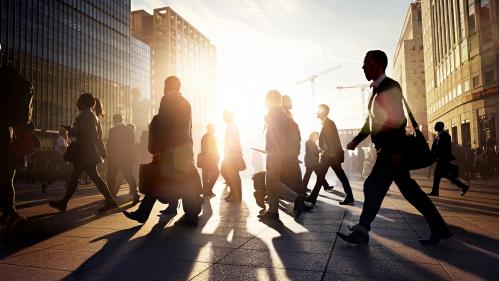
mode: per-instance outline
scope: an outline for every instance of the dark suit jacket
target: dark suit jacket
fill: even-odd
[[[434,141],[432,145],[431,151],[437,161],[442,162],[449,162],[455,159],[454,155],[452,153],[451,138],[449,134],[445,131],[442,131]]]
[[[316,143],[311,140],[306,141],[305,150],[306,151],[305,158],[305,166],[310,168],[315,167],[319,164],[319,149]]]
[[[201,142],[201,153],[203,156],[204,166],[209,167],[211,167],[216,166],[219,160],[219,156],[217,144],[214,134],[208,133],[207,133],[202,137]]]
[[[320,133],[319,140],[319,147],[323,150],[323,154],[331,156],[340,162],[344,162],[344,153],[335,123],[331,119],[327,118],[324,122]]]
[[[265,117],[266,127],[266,148],[267,154],[287,155],[288,150],[287,133],[289,132],[288,127],[289,122],[287,117],[282,109],[276,106],[271,108],[268,113]]]
[[[405,135],[405,128],[408,120],[405,118],[402,100],[402,93],[400,84],[387,76],[377,88],[373,90],[375,96],[372,103],[372,114],[371,112],[359,134],[352,141],[357,145],[370,135],[372,141],[377,149],[387,152],[400,151],[403,147]]]
[[[121,123],[109,129],[108,140],[106,145],[108,156],[108,160],[112,163],[116,163],[129,162],[133,160],[134,146],[135,141],[134,138],[134,134],[132,130]]]
[[[178,93],[167,97],[163,97],[158,114],[154,117],[150,124],[149,141],[149,151],[153,154],[160,154],[160,168],[165,178],[171,178],[180,180],[191,175],[194,168],[194,161],[193,146],[191,130],[192,126],[191,109],[189,102]]]

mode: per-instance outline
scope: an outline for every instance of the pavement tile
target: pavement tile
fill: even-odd
[[[218,264],[209,268],[191,280],[194,281],[204,281],[202,280],[225,281],[250,280],[269,281],[278,281],[298,280],[317,281],[321,280],[322,272],[318,271],[287,270],[283,269],[258,267],[236,266],[232,265]]]
[[[312,241],[306,240],[300,241],[280,239],[262,239],[256,238],[251,240],[247,243],[242,246],[242,249],[265,250],[272,250],[280,252],[312,253],[321,254],[330,254],[333,244],[332,242]]]
[[[415,249],[407,247],[398,247],[388,248],[381,246],[357,247],[353,247],[350,245],[343,245],[336,245],[333,251],[333,256],[345,256],[363,259],[383,259],[401,261],[420,263],[439,264],[439,263],[434,257],[431,251],[427,249]]]
[[[450,274],[455,281],[481,281],[498,280],[499,274],[499,268],[495,267],[496,268],[490,268],[476,267],[464,265],[460,265],[456,266],[454,263],[442,262],[444,267]]]
[[[132,256],[128,256],[106,261],[82,268],[80,272],[85,273],[94,273],[121,278],[160,280],[187,280],[192,278],[208,268],[211,265],[208,263],[183,261],[154,258],[143,259]]]
[[[31,252],[20,256],[10,257],[0,261],[0,263],[5,264],[27,266],[50,269],[73,271],[83,266],[88,266],[94,264],[98,264],[113,258],[111,256],[95,254],[89,252],[67,251],[63,250],[47,249],[49,250]]]
[[[315,270],[319,271],[323,270],[327,262],[329,255],[325,254],[295,253],[288,252],[266,251],[243,249],[238,249],[227,256],[220,261],[221,264],[240,265],[260,267],[269,267],[290,269],[303,270]]]
[[[403,262],[384,259],[370,259],[339,256],[334,256],[329,263],[327,271],[342,274],[356,276],[385,279],[404,280],[413,280],[417,281],[424,280],[452,280],[448,274],[441,265],[414,263]]]
[[[42,268],[21,266],[17,265],[0,264],[0,280],[11,281],[45,281],[60,280],[66,277],[72,273],[68,271],[55,270]]]
[[[147,259],[154,258],[187,261],[192,261],[210,263],[215,263],[229,254],[234,251],[234,249],[217,247],[214,247],[210,244],[203,246],[192,246],[180,245],[173,247],[170,245],[161,245],[153,246],[139,250],[133,253],[136,258],[143,259]]]

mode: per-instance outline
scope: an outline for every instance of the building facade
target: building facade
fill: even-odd
[[[151,46],[151,79],[152,99],[151,104],[153,112],[157,112],[163,94],[164,80],[171,75],[179,77],[182,83],[182,93],[191,103],[193,115],[193,134],[195,141],[200,138],[208,122],[213,122],[216,105],[216,49],[205,36],[169,7],[154,9],[152,15],[143,10],[132,11],[132,35]]]
[[[402,88],[403,93],[419,125],[421,131],[428,138],[427,105],[425,91],[425,78],[424,63],[423,42],[422,29],[421,2],[418,1],[410,4],[406,15],[401,33],[395,52],[393,63],[393,78],[399,82]]]
[[[45,130],[59,130],[61,124],[71,124],[77,114],[76,101],[79,95],[86,92],[92,93],[102,101],[107,116],[100,120],[106,132],[111,123],[111,116],[115,113],[123,113],[129,122],[131,114],[130,79],[130,0],[25,0],[21,1],[9,0],[1,0],[0,9],[1,20],[0,29],[0,41],[2,48],[2,65],[11,65],[20,71],[34,85],[34,120],[38,128]]]
[[[426,94],[429,126],[432,127],[438,121],[443,121],[447,127],[454,143],[460,145],[473,148],[495,148],[499,141],[499,82],[499,2],[494,0],[422,0],[423,35],[425,68]]]
[[[149,123],[152,118],[151,105],[151,89],[150,85],[151,81],[151,53],[150,46],[136,38],[132,37],[131,40],[131,59],[130,76],[131,98],[132,113],[131,120],[139,133],[147,128]]]

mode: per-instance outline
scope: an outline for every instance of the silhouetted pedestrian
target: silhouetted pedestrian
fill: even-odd
[[[437,134],[436,138],[434,139],[431,151],[434,156],[437,163],[435,169],[434,174],[434,178],[432,190],[428,195],[433,196],[439,196],[439,185],[442,178],[446,178],[456,185],[462,189],[461,196],[465,195],[469,188],[469,186],[465,184],[458,179],[458,167],[450,162],[456,159],[452,153],[452,147],[451,138],[449,134],[444,130],[444,122],[437,122],[434,127]]]
[[[171,75],[165,80],[164,93],[158,113],[151,121],[149,131],[149,142],[148,149],[154,156],[152,166],[157,167],[154,181],[158,180],[162,182],[162,186],[154,187],[151,191],[146,193],[137,210],[133,212],[123,211],[124,215],[130,219],[143,223],[147,220],[156,201],[169,204],[168,208],[162,212],[174,216],[178,203],[178,199],[182,199],[183,207],[185,214],[178,223],[190,226],[197,226],[199,213],[201,209],[201,193],[202,189],[200,176],[194,164],[194,157],[192,135],[192,120],[190,103],[180,94],[181,81],[176,77]],[[147,188],[141,185],[141,190]]]
[[[314,172],[318,177],[319,171],[320,155],[320,151],[318,145],[317,147],[317,142],[319,138],[319,132],[312,132],[309,137],[305,145],[305,164],[306,170],[303,179],[303,187],[305,191],[309,188],[307,188],[312,172]],[[323,184],[324,190],[330,190],[329,184],[324,178]]]
[[[319,146],[322,150],[317,181],[311,193],[307,198],[307,201],[315,205],[321,186],[327,186],[327,182],[325,182],[325,177],[330,167],[331,167],[342,184],[346,196],[344,200],[338,204],[343,205],[350,205],[354,203],[354,199],[351,187],[348,179],[341,165],[344,160],[344,153],[336,126],[332,120],[328,118],[329,108],[326,104],[321,104],[318,109],[317,116],[321,121],[323,125],[319,138]]]
[[[215,128],[214,124],[207,124],[207,131],[201,140],[201,152],[198,158],[198,167],[202,169],[203,194],[204,198],[211,198],[215,196],[213,192],[213,188],[219,176],[220,172],[218,167],[219,157],[218,148],[215,136]]]
[[[282,98],[280,93],[272,89],[267,95],[265,99],[265,104],[269,113],[265,116],[266,130],[266,151],[267,153],[265,183],[268,197],[268,202],[269,206],[268,211],[258,216],[260,219],[279,220],[278,210],[279,204],[279,197],[294,203],[294,209],[295,217],[297,217],[303,212],[312,209],[312,207],[305,205],[305,196],[297,193],[292,189],[280,181],[284,161],[287,153],[286,149],[288,142],[287,138],[288,136],[289,119],[280,107]]]
[[[121,114],[115,114],[113,117],[113,121],[114,127],[110,128],[109,131],[108,138],[106,146],[108,155],[107,162],[107,182],[112,195],[116,196],[119,191],[121,183],[116,184],[116,178],[118,171],[120,171],[129,185],[129,197],[135,204],[139,202],[139,196],[135,179],[132,173],[134,154],[135,138],[133,129],[135,129],[123,124],[123,118]]]
[[[241,147],[239,130],[235,122],[233,113],[225,110],[223,117],[224,121],[226,124],[225,144],[224,151],[224,158],[221,167],[221,173],[227,184],[230,189],[229,195],[224,199],[227,201],[242,201],[242,184],[239,172],[245,170],[246,166],[244,161]]]
[[[301,135],[298,124],[294,120],[291,112],[292,106],[292,100],[288,95],[282,96],[281,108],[288,118],[287,135],[287,143],[284,145],[287,152],[283,161],[283,167],[280,179],[280,181],[289,187],[291,187],[295,192],[306,195],[306,191],[303,187],[299,157],[301,146]]]
[[[20,73],[13,68],[9,67],[2,67],[0,70],[0,83],[2,86],[2,102],[0,103],[2,115],[0,119],[0,158],[2,163],[0,165],[0,207],[2,214],[0,217],[0,226],[5,228],[4,234],[7,239],[19,232],[26,222],[26,218],[18,214],[15,205],[15,191],[13,183],[16,170],[21,164],[24,166],[24,157],[29,151],[17,153],[12,152],[14,139],[19,139],[19,133],[27,127],[31,123],[32,111],[32,88],[30,82],[23,77]],[[27,148],[33,150],[33,145]]]
[[[69,170],[70,168],[68,164],[64,159],[63,156],[68,146],[68,134],[66,129],[60,130],[52,151],[50,159],[51,159],[50,167],[53,168],[48,172],[51,176],[48,180],[44,180],[41,184],[41,188],[43,193],[45,193],[47,188],[54,182],[58,180],[62,180],[66,181],[69,176]]]
[[[369,240],[369,233],[371,225],[379,210],[389,188],[394,180],[405,199],[419,211],[423,214],[431,229],[431,234],[429,238],[420,240],[421,243],[428,245],[437,244],[440,240],[448,238],[452,235],[445,222],[432,202],[417,183],[411,177],[403,158],[405,151],[407,118],[406,120],[402,103],[403,96],[400,85],[395,81],[385,76],[385,72],[388,62],[386,54],[378,50],[366,53],[363,68],[367,80],[372,81],[373,94],[369,102],[368,109],[369,115],[361,131],[347,146],[348,150],[353,150],[362,141],[370,135],[377,151],[377,159],[371,172],[364,184],[364,203],[359,223],[351,228],[352,232],[347,235],[337,232],[338,236],[349,243],[356,244],[367,244]]]
[[[73,165],[72,173],[68,182],[66,193],[62,199],[58,201],[49,201],[50,206],[57,209],[62,212],[66,210],[68,202],[77,189],[80,175],[83,171],[88,175],[105,198],[106,202],[104,206],[97,211],[104,212],[118,207],[118,205],[110,193],[108,187],[99,174],[97,170],[97,164],[102,163],[106,155],[106,150],[102,138],[102,129],[98,118],[92,109],[96,106],[96,100],[90,92],[80,95],[77,101],[77,106],[81,113],[76,118],[74,124],[68,128],[69,136],[76,139],[70,146],[65,155]]]

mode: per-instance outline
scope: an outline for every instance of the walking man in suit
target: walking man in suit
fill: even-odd
[[[331,119],[327,118],[330,110],[327,105],[321,104],[318,108],[317,116],[321,121],[323,125],[319,137],[319,146],[322,151],[319,167],[319,172],[315,186],[311,193],[307,198],[307,201],[315,205],[321,186],[328,186],[325,177],[330,166],[336,174],[342,184],[346,197],[343,201],[338,204],[343,205],[353,205],[354,199],[351,187],[348,179],[341,165],[344,160],[344,153],[335,123]]]
[[[107,182],[112,195],[116,196],[119,190],[121,183],[116,184],[116,178],[118,171],[121,171],[129,186],[129,194],[130,198],[135,204],[139,202],[139,195],[137,189],[137,185],[132,173],[134,150],[135,140],[133,131],[124,124],[123,123],[123,118],[121,114],[115,114],[113,117],[113,121],[114,127],[109,129],[108,139],[106,147],[108,155],[108,161]]]
[[[372,81],[373,94],[369,102],[369,115],[360,133],[346,147],[352,151],[359,143],[370,135],[377,151],[377,159],[371,172],[364,184],[364,201],[362,213],[358,224],[350,228],[352,232],[348,235],[338,232],[338,236],[347,242],[353,244],[368,244],[371,225],[377,214],[392,182],[395,182],[405,199],[419,211],[425,218],[432,232],[429,238],[420,240],[424,245],[436,245],[440,240],[452,237],[451,233],[442,217],[432,202],[416,182],[412,179],[403,159],[405,138],[405,129],[407,122],[404,113],[402,102],[402,94],[400,85],[390,78],[386,77],[385,72],[388,62],[386,54],[378,49],[367,53],[364,60],[363,68],[367,81]]]
[[[446,178],[456,185],[462,189],[461,196],[465,195],[469,188],[469,186],[460,181],[457,177],[457,173],[453,173],[451,170],[453,165],[449,162],[456,159],[452,153],[452,149],[451,138],[449,134],[444,129],[444,122],[437,122],[434,127],[434,128],[437,133],[437,135],[433,142],[431,150],[437,162],[434,173],[434,178],[432,191],[427,195],[432,196],[439,196],[439,185],[442,178]]]

